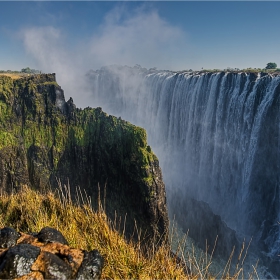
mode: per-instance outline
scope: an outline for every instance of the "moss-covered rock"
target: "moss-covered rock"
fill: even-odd
[[[122,219],[126,219],[126,234],[133,234],[135,222],[149,237],[158,237],[166,232],[168,225],[164,186],[157,158],[147,144],[145,130],[118,118],[108,115],[99,108],[76,109],[72,99],[65,103],[64,93],[60,86],[56,83],[55,74],[40,74],[16,80],[0,75],[0,186],[7,191],[15,190],[22,184],[29,184],[35,188],[43,190],[48,187],[56,188],[59,182],[66,184],[70,182],[71,192],[75,194],[77,185],[86,190],[92,197],[93,204],[97,206],[99,196],[109,216],[114,218],[116,212]]]

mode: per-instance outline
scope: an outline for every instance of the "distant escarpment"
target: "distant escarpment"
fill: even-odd
[[[83,110],[76,108],[71,97],[66,103],[64,93],[60,86],[56,83],[55,74],[41,74],[15,80],[4,76],[0,76],[0,187],[8,192],[15,191],[24,183],[42,191],[49,187],[56,189],[59,183],[66,184],[70,183],[71,194],[75,194],[77,186],[86,190],[87,194],[91,196],[93,205],[97,206],[99,197],[108,215],[113,219],[122,217],[121,225],[126,220],[125,231],[129,236],[135,232],[141,228],[143,236],[157,239],[167,233],[168,223],[165,189],[158,160],[147,144],[145,130],[120,119],[106,114],[99,108],[93,109],[89,107]]]

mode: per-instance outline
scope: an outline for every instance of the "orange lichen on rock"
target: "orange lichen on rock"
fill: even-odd
[[[13,229],[9,228],[5,228],[0,231],[0,256],[0,278],[11,278],[20,280],[29,279],[35,279],[37,280],[44,279],[99,279],[101,275],[101,271],[103,266],[103,259],[97,250],[89,252],[79,249],[70,248],[67,242],[60,232],[52,228],[45,227],[37,234],[32,234],[18,233]]]

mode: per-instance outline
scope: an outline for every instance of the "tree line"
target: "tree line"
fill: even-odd
[[[19,73],[34,74],[40,74],[42,71],[34,69],[29,68],[31,67],[25,67],[27,68],[22,68],[20,71],[16,70],[0,70],[0,73]]]

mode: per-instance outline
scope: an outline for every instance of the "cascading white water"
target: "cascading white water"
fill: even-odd
[[[219,214],[224,222],[241,236],[251,236],[260,244],[260,248],[276,261],[280,252],[280,204],[279,188],[280,184],[280,76],[239,73],[205,73],[201,74],[164,71],[150,71],[140,68],[113,66],[89,73],[94,99],[93,106],[99,106],[109,113],[123,118],[146,129],[148,133],[149,142],[159,158],[167,188],[167,197],[169,208],[177,208],[172,202],[172,193],[177,189],[194,198],[208,203],[215,214]],[[180,211],[192,211],[187,206]]]

